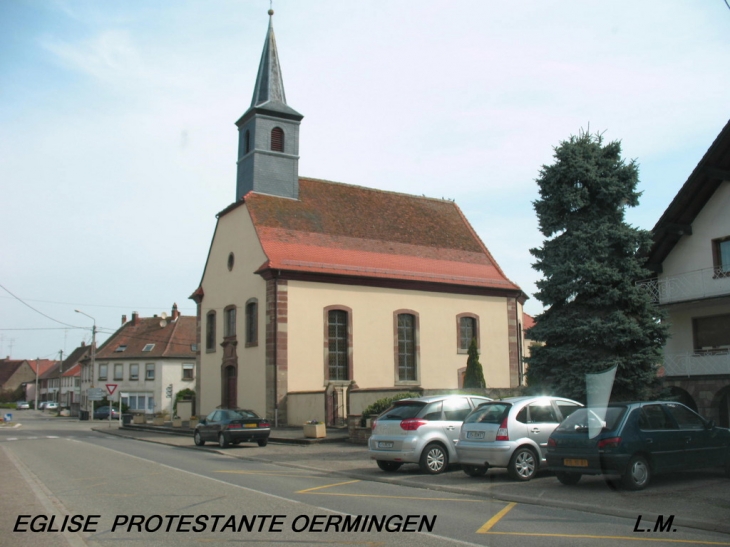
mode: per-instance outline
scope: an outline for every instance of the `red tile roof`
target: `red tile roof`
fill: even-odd
[[[160,326],[162,319],[158,317],[133,319],[120,327],[96,352],[96,360],[105,359],[119,359],[174,358],[195,359],[197,353],[192,349],[196,341],[196,318],[192,316],[180,316],[174,321],[168,319],[164,327]],[[151,351],[142,351],[147,344],[155,344]],[[121,346],[126,346],[125,350],[120,352],[116,351]]]
[[[298,201],[252,192],[243,197],[268,260],[258,271],[271,269],[362,277],[381,278],[472,286],[519,291],[519,287],[507,278],[455,203],[450,201],[421,197],[319,180],[301,178]],[[222,211],[222,216],[239,204]]]
[[[532,328],[535,324],[535,319],[527,313],[523,313],[523,330],[526,330]]]
[[[39,376],[43,376],[46,372],[58,363],[58,361],[43,359],[38,360],[28,360],[29,364],[35,373],[38,369]]]

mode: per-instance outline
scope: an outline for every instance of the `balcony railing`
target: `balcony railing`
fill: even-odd
[[[730,272],[716,268],[710,268],[694,271],[683,274],[638,282],[637,284],[652,295],[654,301],[660,304],[666,304],[719,296],[730,295]]]
[[[696,353],[668,354],[664,354],[664,371],[666,376],[687,376],[710,375],[730,374],[730,353],[726,349],[721,351]]]

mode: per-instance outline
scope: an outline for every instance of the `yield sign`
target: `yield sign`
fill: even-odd
[[[113,395],[116,390],[118,386],[118,384],[105,384],[107,390],[109,394],[109,395]]]

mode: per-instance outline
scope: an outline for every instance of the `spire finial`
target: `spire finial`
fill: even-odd
[[[268,14],[270,17],[273,16],[274,12],[273,7],[273,0],[270,0],[270,7],[268,11]]]

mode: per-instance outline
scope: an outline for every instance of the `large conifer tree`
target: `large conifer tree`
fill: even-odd
[[[538,217],[540,230],[545,237],[542,247],[530,251],[537,260],[532,266],[544,275],[537,283],[538,291],[534,296],[544,304],[545,311],[536,317],[536,324],[530,331],[532,338],[545,344],[532,347],[528,361],[527,379],[530,386],[549,393],[586,401],[585,374],[601,372],[618,365],[612,396],[612,400],[645,399],[658,384],[656,373],[668,331],[663,314],[648,294],[636,285],[636,281],[651,275],[643,268],[641,254],[651,243],[650,233],[631,226],[624,221],[624,207],[638,205],[638,168],[633,160],[627,163],[622,160],[620,142],[604,144],[602,137],[582,132],[555,148],[553,164],[542,168],[538,180],[540,197],[533,204]]]

